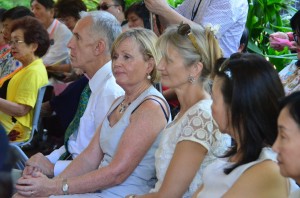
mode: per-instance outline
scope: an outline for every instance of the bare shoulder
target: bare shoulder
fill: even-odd
[[[234,184],[229,190],[224,197],[236,197],[243,194],[243,197],[270,197],[274,198],[287,197],[288,191],[287,179],[280,175],[279,167],[277,163],[270,160],[266,160],[254,165],[245,171]]]

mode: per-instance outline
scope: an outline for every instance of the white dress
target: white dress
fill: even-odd
[[[198,143],[205,147],[208,151],[208,152],[187,191],[183,197],[191,197],[193,194],[202,183],[202,179],[201,177],[203,170],[206,166],[214,161],[216,158],[216,156],[221,156],[231,143],[230,137],[221,133],[215,123],[212,117],[211,112],[211,108],[212,100],[208,99],[209,100],[202,100],[194,105],[178,120],[175,122],[174,120],[162,133],[162,138],[158,149],[155,154],[155,160],[156,174],[158,180],[154,188],[149,192],[157,192],[161,186],[166,172],[173,155],[176,146],[179,142],[184,140],[191,141]]]
[[[266,160],[271,160],[276,162],[276,154],[270,147],[266,147],[262,149],[262,150],[258,159],[252,162],[239,166],[233,170],[230,174],[226,175],[224,172],[224,168],[230,167],[233,163],[228,161],[228,158],[221,158],[217,160],[213,163],[208,166],[204,171],[203,180],[203,188],[201,192],[197,196],[197,198],[219,198],[223,196],[233,185],[246,170],[259,163]],[[290,179],[290,192],[293,192],[297,187],[295,183]]]

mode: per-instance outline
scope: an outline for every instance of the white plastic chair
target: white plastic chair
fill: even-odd
[[[20,147],[22,147],[25,145],[29,144],[32,140],[35,132],[38,132],[39,128],[39,120],[40,116],[41,108],[43,101],[43,97],[44,99],[45,92],[48,86],[49,87],[53,85],[48,84],[43,86],[39,89],[38,94],[36,104],[35,103],[32,125],[32,129],[30,134],[30,138],[26,141],[22,142],[11,142],[10,144],[16,145]]]

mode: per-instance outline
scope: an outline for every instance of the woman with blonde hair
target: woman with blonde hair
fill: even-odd
[[[49,179],[41,173],[37,173],[34,177],[19,179],[17,187],[19,195],[30,196],[41,196],[75,194],[76,197],[101,197],[105,198],[118,197],[123,197],[128,194],[132,193],[141,194],[148,192],[154,185],[155,181],[154,153],[158,146],[160,133],[165,127],[170,117],[167,103],[161,94],[154,88],[153,83],[157,81],[156,62],[158,59],[155,47],[156,36],[152,31],[144,29],[132,29],[125,32],[118,37],[114,43],[111,54],[112,60],[112,70],[117,83],[125,90],[125,95],[117,99],[113,104],[103,122],[97,130],[94,137],[88,147],[77,157],[72,162],[59,176],[53,179]]]
[[[203,28],[200,26],[189,26],[187,23],[169,27],[163,35],[158,39],[157,47],[162,54],[162,59],[158,65],[158,69],[161,73],[162,81],[164,85],[174,89],[178,97],[181,109],[171,124],[163,131],[163,135],[158,149],[155,155],[157,176],[158,180],[154,188],[148,194],[140,196],[134,195],[128,197],[170,197],[175,198],[186,197],[190,197],[202,183],[201,175],[204,168],[216,158],[215,155],[222,155],[230,141],[229,138],[221,134],[213,120],[211,113],[210,83],[213,76],[214,67],[216,60],[222,56],[221,50],[215,37],[210,28]]]

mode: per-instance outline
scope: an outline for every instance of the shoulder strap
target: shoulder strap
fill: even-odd
[[[153,98],[147,98],[145,99],[133,110],[131,114],[133,114],[142,103],[148,100],[152,100],[157,102],[160,106],[164,114],[167,121],[168,122],[169,121],[169,117],[166,112],[162,105],[157,99]]]

